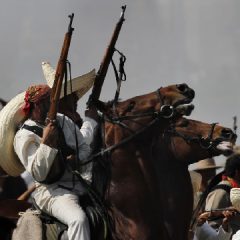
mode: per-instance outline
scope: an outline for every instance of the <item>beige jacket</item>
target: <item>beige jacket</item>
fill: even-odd
[[[207,195],[205,210],[212,210],[222,208],[226,208],[232,206],[230,199],[230,194],[225,191],[226,190],[221,189],[217,189],[209,193],[208,197]],[[230,225],[234,233],[238,230],[240,229],[240,216],[238,215],[237,215],[230,220]],[[220,226],[222,222],[222,219],[218,219],[220,220],[217,220],[209,222],[210,225],[214,228],[218,229]],[[229,182],[225,180],[223,181],[222,181],[218,184],[223,184],[231,186]]]

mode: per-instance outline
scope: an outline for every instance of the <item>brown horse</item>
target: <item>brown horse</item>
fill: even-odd
[[[169,119],[174,119],[179,117],[182,112],[182,108],[177,108],[183,104],[190,103],[194,97],[194,91],[185,84],[179,84],[177,85],[172,85],[167,87],[161,88],[157,91],[149,94],[131,99],[122,103],[121,105],[125,105],[124,111],[117,113],[123,116],[127,115],[130,111],[131,114],[133,108],[136,108],[135,101],[137,101],[138,108],[140,106],[139,112],[140,114],[144,113],[145,117],[148,118],[156,117],[162,120],[163,124],[169,122]],[[0,205],[0,216],[6,217],[12,219],[13,215],[15,221],[17,216],[18,211],[23,211],[27,208],[25,202],[3,200],[2,204],[5,204],[6,208],[4,210]],[[22,203],[22,208],[18,208]],[[191,106],[189,110],[192,110]]]
[[[179,104],[190,102],[194,94],[185,87],[169,86],[156,92],[133,98],[117,104],[114,108],[110,108],[105,119],[104,127],[106,151],[110,157],[102,160],[110,164],[110,172],[108,184],[105,193],[105,198],[112,221],[113,227],[110,239],[147,239],[151,240],[160,239],[187,239],[187,233],[192,207],[192,191],[187,168],[189,161],[196,161],[211,155],[216,155],[222,152],[218,148],[224,140],[230,142],[234,140],[234,135],[231,130],[223,127],[183,119],[177,114],[177,108]],[[170,104],[173,108],[161,108]]]
[[[215,156],[224,152],[220,147],[224,141],[228,144],[226,151],[231,150],[231,143],[234,142],[236,137],[230,129],[213,124],[202,123],[197,121],[184,119],[175,119],[167,120],[156,114],[161,105],[155,92],[147,95],[136,97],[120,103],[115,107],[113,112],[109,113],[105,119],[104,128],[104,138],[109,157],[105,159],[105,162],[110,162],[110,175],[108,184],[105,193],[105,200],[108,204],[109,211],[113,222],[114,227],[111,238],[115,240],[122,240],[129,239],[136,240],[140,239],[145,240],[153,240],[157,239],[168,240],[186,240],[189,226],[192,209],[192,189],[188,169],[188,164],[211,156]]]
[[[187,231],[192,208],[192,193],[190,179],[187,170],[188,161],[198,160],[210,155],[216,155],[222,152],[216,148],[221,145],[223,140],[230,142],[234,140],[234,135],[230,129],[180,118],[178,114],[171,114],[177,111],[177,105],[189,102],[194,95],[191,91],[181,90],[176,86],[170,86],[159,91],[127,100],[117,104],[114,108],[110,108],[105,119],[104,127],[106,151],[110,157],[102,160],[110,164],[110,172],[108,184],[105,193],[105,198],[112,220],[113,227],[110,239],[148,239],[152,240],[159,239],[187,239]],[[179,208],[184,209],[184,214],[179,215]],[[180,201],[189,202],[185,208]],[[163,105],[169,105],[174,108],[162,108]],[[174,179],[180,183],[176,186]],[[187,200],[182,196],[186,194]],[[175,211],[176,215],[170,215]],[[175,234],[175,227],[178,234]]]
[[[159,197],[159,206],[161,206],[161,212],[163,219],[163,224],[168,233],[167,237],[162,239],[186,240],[192,213],[192,208],[193,202],[192,197],[193,195],[191,182],[188,170],[188,165],[196,161],[221,154],[227,154],[231,152],[232,144],[236,140],[236,136],[231,129],[225,128],[215,124],[209,124],[197,121],[181,118],[177,123],[172,125],[161,134],[153,144],[151,151],[152,151],[153,162],[157,177],[157,186]]]

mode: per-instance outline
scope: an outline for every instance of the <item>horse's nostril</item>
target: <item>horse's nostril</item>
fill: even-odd
[[[178,84],[177,87],[180,92],[184,93],[189,89],[188,85],[184,83],[185,84]]]
[[[227,139],[232,139],[236,136],[235,135],[231,129],[228,129],[226,128],[222,130],[221,135],[223,137]]]
[[[191,99],[193,99],[195,95],[195,91],[193,89],[189,88],[189,87],[188,85],[184,83],[185,84],[178,84],[177,86],[178,90],[182,93],[187,97]]]
[[[191,99],[193,99],[195,96],[195,91],[193,89],[189,88],[186,95]]]

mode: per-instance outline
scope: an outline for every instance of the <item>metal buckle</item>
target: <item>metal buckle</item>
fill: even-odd
[[[210,149],[212,147],[213,143],[213,141],[212,140],[208,138],[203,138],[203,136],[200,140],[200,146],[205,149]]]
[[[160,109],[161,116],[164,118],[168,118],[167,119],[172,117],[174,114],[174,110],[173,106],[169,105],[162,105]]]

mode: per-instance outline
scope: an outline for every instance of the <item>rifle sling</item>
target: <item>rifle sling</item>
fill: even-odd
[[[71,154],[73,154],[76,152],[72,149],[66,144],[64,135],[61,128],[59,129],[61,129],[60,134],[62,141],[60,141],[60,147],[62,151],[62,152],[65,157]],[[23,128],[34,133],[40,137],[41,138],[42,138],[43,132],[43,128],[38,126],[32,126],[25,124],[21,127]]]
[[[43,128],[38,126],[32,126],[24,124],[22,127],[23,128],[30,131],[34,133],[40,137],[42,138],[43,132]]]
[[[65,171],[66,167],[66,162],[67,164],[66,157],[74,151],[69,147],[66,144],[64,136],[62,131],[60,131],[60,136],[59,140],[63,139],[59,143],[59,150],[57,156],[56,156],[48,173],[46,178],[42,181],[37,181],[40,183],[47,184],[51,184],[59,180],[63,175]],[[30,126],[26,124],[25,124],[21,127],[23,128],[34,133],[40,137],[42,137],[43,133],[43,128],[42,128],[38,126]],[[62,134],[62,138],[61,136]]]
[[[229,194],[230,194],[230,191],[232,187],[226,184],[219,184],[214,187],[213,188],[211,191],[211,192],[218,189],[221,189],[225,191]]]

